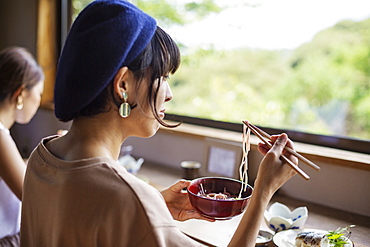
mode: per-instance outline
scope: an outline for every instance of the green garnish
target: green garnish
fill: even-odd
[[[330,245],[334,246],[335,247],[341,247],[346,244],[348,244],[349,243],[345,240],[348,239],[351,233],[350,230],[350,228],[356,226],[354,225],[349,225],[349,226],[342,228],[338,228],[337,230],[333,231],[329,231],[329,233],[327,235]],[[347,238],[344,238],[345,237]]]

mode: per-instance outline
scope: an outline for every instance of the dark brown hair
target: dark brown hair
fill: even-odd
[[[133,61],[129,64],[128,68],[135,73],[134,75],[138,82],[137,85],[137,90],[139,90],[141,83],[145,78],[149,79],[150,85],[149,83],[148,100],[154,116],[161,125],[168,127],[175,127],[164,122],[159,116],[156,107],[158,91],[162,82],[161,78],[169,74],[174,74],[180,66],[180,55],[179,48],[169,35],[159,27],[158,27],[152,40],[143,52]],[[156,88],[154,83],[158,78],[158,85]]]
[[[162,83],[161,78],[166,75],[175,73],[180,64],[180,55],[179,48],[169,35],[159,27],[157,27],[156,31],[150,42],[142,52],[131,62],[127,66],[133,73],[138,83],[136,90],[139,91],[144,80],[144,79],[148,79],[149,83],[148,98],[149,103],[154,116],[161,125],[168,127],[174,127],[179,125],[170,125],[164,122],[159,116],[156,107],[158,91],[161,83]],[[112,84],[111,82],[91,103],[76,113],[72,116],[59,120],[66,122],[81,116],[92,116],[96,114],[108,111],[108,106],[111,99],[115,99]],[[121,102],[115,101],[117,108],[117,112]],[[155,88],[155,82],[158,78],[159,84]],[[130,107],[135,108],[138,104],[134,104]]]
[[[42,69],[37,63],[32,55],[27,49],[19,47],[10,47],[5,49],[0,52],[0,102],[4,102],[7,98],[12,96],[19,88],[23,86],[26,90],[30,90],[37,84],[44,79],[44,74]]]

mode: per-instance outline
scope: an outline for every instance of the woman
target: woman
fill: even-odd
[[[156,26],[156,21],[126,1],[114,0],[108,1],[98,0],[93,2],[82,11],[75,21],[68,36],[60,58],[55,89],[55,114],[62,121],[73,121],[70,129],[66,135],[45,138],[34,151],[30,157],[26,173],[22,212],[21,241],[22,246],[195,246],[199,244],[181,233],[174,223],[173,219],[182,220],[193,218],[203,218],[191,207],[186,193],[181,192],[182,188],[189,185],[190,181],[180,181],[161,193],[127,172],[117,161],[121,145],[130,136],[149,137],[155,134],[160,125],[172,127],[164,122],[165,102],[172,100],[172,94],[167,80],[168,76],[176,71],[181,61],[178,48],[171,38],[160,28]],[[274,137],[274,146],[269,152],[266,146],[260,144],[260,151],[267,155],[261,165],[253,196],[246,213],[231,242],[230,246],[254,246],[255,241],[265,207],[276,190],[295,173],[289,166],[282,164],[279,158],[285,145],[293,146],[284,134]]]
[[[20,212],[23,182],[26,166],[18,150],[14,141],[10,135],[9,130],[14,123],[25,124],[31,120],[40,105],[41,95],[43,91],[43,85],[44,75],[42,70],[33,57],[26,49],[18,47],[11,47],[0,51],[0,246],[19,246]]]

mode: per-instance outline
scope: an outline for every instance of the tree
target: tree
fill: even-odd
[[[369,107],[370,95],[370,18],[361,22],[343,21],[317,34],[312,41],[298,48],[292,56],[291,68],[292,72],[282,91],[295,96],[286,100],[285,111],[292,113],[298,110],[296,104],[306,104],[305,111],[301,111],[296,120],[288,119],[292,124],[299,125],[303,124],[313,126],[327,133],[337,135],[347,135],[362,138],[370,138],[370,112]],[[286,114],[290,117],[295,114]]]
[[[370,19],[361,22],[345,21],[317,34],[313,40],[293,51],[274,51],[252,50],[247,48],[230,51],[207,49],[187,50],[180,69],[170,80],[174,96],[173,101],[169,103],[169,110],[174,113],[224,121],[240,122],[241,119],[248,119],[259,125],[287,129],[291,129],[326,135],[344,135],[361,138],[370,138],[370,45]]]
[[[218,13],[227,7],[223,6],[223,7],[217,4],[212,0],[188,1],[155,0],[147,0],[143,1],[137,0],[131,0],[132,3],[145,12],[157,19],[161,26],[167,27],[171,25],[183,25],[190,22],[201,19],[212,13]],[[72,0],[72,6],[74,15],[73,16],[73,20],[77,15],[78,13],[82,11],[83,8],[89,4],[93,0]]]

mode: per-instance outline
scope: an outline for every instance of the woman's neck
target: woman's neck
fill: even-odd
[[[55,140],[55,142],[51,141],[49,148],[51,149],[52,153],[61,158],[67,160],[74,160],[97,157],[108,157],[117,160],[119,155],[121,145],[124,140],[122,132],[122,127],[119,131],[119,123],[111,118],[105,118],[112,120],[108,121],[103,121],[100,118],[105,114],[100,114],[92,118],[83,118],[74,120],[70,129],[66,135]]]

